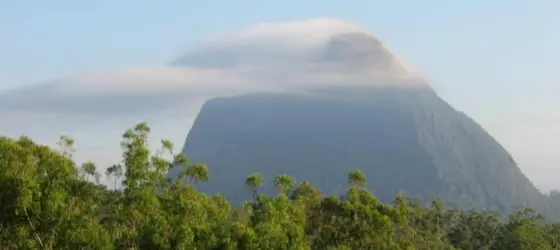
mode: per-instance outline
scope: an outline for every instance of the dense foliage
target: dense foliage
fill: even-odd
[[[192,163],[180,154],[174,156],[172,143],[163,140],[161,149],[152,154],[148,148],[147,141],[150,128],[145,124],[140,124],[123,134],[123,163],[108,168],[105,174],[121,186],[116,191],[99,184],[100,175],[92,163],[85,163],[78,167],[72,159],[72,139],[65,137],[61,138],[59,152],[37,144],[25,136],[16,140],[0,136],[0,249],[528,249],[560,249],[560,225],[549,222],[542,216],[529,209],[521,209],[507,217],[488,212],[447,210],[437,198],[428,205],[399,195],[392,204],[384,204],[368,190],[366,177],[359,169],[348,174],[348,189],[344,195],[323,197],[321,191],[307,182],[298,182],[290,175],[279,175],[269,180],[258,173],[248,176],[245,184],[253,199],[245,202],[242,207],[234,207],[223,197],[218,194],[211,196],[197,191],[197,183],[208,181],[211,177],[205,165]],[[262,195],[259,188],[267,181],[273,182],[277,189],[277,196]],[[176,180],[166,179],[166,173],[172,166],[182,168]]]

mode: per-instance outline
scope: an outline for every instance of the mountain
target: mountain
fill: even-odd
[[[202,64],[200,53],[189,54],[177,61],[176,65],[219,67],[241,64],[246,68],[258,68],[266,64],[282,66],[283,70],[257,79],[269,86],[291,86],[286,89],[278,88],[273,92],[258,92],[211,99],[204,104],[188,135],[183,152],[194,161],[206,163],[210,168],[211,182],[199,185],[200,190],[211,193],[220,192],[236,203],[251,197],[243,185],[246,177],[255,172],[262,173],[267,181],[264,192],[273,193],[272,181],[275,175],[288,173],[300,181],[309,181],[328,194],[342,194],[347,186],[347,173],[360,168],[369,180],[369,187],[383,200],[390,201],[400,192],[429,199],[433,196],[439,196],[448,204],[465,208],[481,208],[509,212],[522,205],[542,210],[547,210],[547,200],[520,170],[509,153],[479,125],[466,115],[456,110],[438,96],[421,74],[414,70],[369,32],[356,29],[350,32],[333,33],[322,42],[280,57],[265,46],[234,48],[217,46],[202,54],[213,56]],[[277,60],[263,60],[274,54]],[[170,178],[178,174],[175,169],[170,172]],[[251,50],[250,56],[238,50]]]
[[[293,176],[300,181],[308,180],[329,194],[340,194],[346,189],[346,173],[359,168],[364,171],[369,181],[369,186],[381,199],[389,201],[400,191],[429,198],[434,195],[441,197],[449,204],[469,207],[511,211],[519,205],[542,208],[544,198],[534,185],[524,176],[508,152],[480,126],[466,115],[457,111],[439,97],[431,88],[425,86],[414,88],[379,87],[373,88],[332,88],[303,94],[273,93],[257,93],[209,100],[202,108],[188,136],[183,152],[194,161],[207,163],[212,174],[210,183],[199,185],[203,191],[211,193],[218,192],[226,195],[234,201],[240,201],[249,197],[243,186],[245,178],[252,173],[261,172],[269,184],[265,191],[272,192],[271,182],[275,175],[285,173]]]

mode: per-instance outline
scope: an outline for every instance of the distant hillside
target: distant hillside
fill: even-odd
[[[481,127],[466,115],[455,110],[428,87],[408,88],[378,88],[357,89],[341,88],[307,94],[254,94],[210,100],[204,105],[189,134],[184,149],[186,155],[196,161],[208,164],[213,181],[199,187],[205,192],[219,192],[228,196],[235,202],[249,198],[249,193],[241,192],[245,177],[254,172],[259,172],[271,179],[275,174],[289,173],[299,181],[309,180],[327,193],[336,194],[345,192],[345,173],[359,168],[364,171],[375,194],[385,200],[390,200],[400,191],[429,198],[435,195],[442,197],[449,205],[510,211],[519,205],[532,207],[541,210],[545,208],[545,198],[522,173],[506,150]]]

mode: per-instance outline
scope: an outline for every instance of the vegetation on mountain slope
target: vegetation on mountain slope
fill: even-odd
[[[343,196],[325,196],[309,182],[300,182],[289,175],[267,176],[255,173],[245,178],[245,191],[253,197],[240,207],[231,206],[226,199],[218,194],[211,196],[197,191],[197,185],[212,178],[205,165],[193,163],[180,154],[174,156],[173,145],[164,139],[161,148],[154,153],[148,150],[147,140],[150,129],[146,124],[140,124],[123,135],[123,162],[108,168],[106,174],[122,185],[118,190],[111,190],[98,183],[100,174],[91,162],[78,166],[72,159],[73,141],[66,137],[61,138],[59,151],[37,144],[25,137],[14,139],[0,136],[0,249],[417,249],[560,249],[560,226],[529,209],[520,209],[506,217],[494,213],[471,210],[445,209],[437,198],[428,205],[398,195],[392,203],[383,203],[369,191],[366,176],[359,170],[351,171],[346,177],[349,186]],[[268,196],[260,192],[266,182],[275,184],[277,194]],[[172,165],[181,168],[176,179],[167,179],[166,175]]]

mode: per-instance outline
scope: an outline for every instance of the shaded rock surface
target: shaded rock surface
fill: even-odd
[[[273,193],[272,181],[275,175],[285,173],[293,176],[299,181],[308,180],[328,194],[341,194],[347,187],[347,172],[360,168],[364,171],[368,179],[368,185],[382,200],[390,201],[399,191],[428,198],[438,196],[451,205],[509,211],[520,205],[542,208],[544,197],[522,173],[508,152],[479,125],[463,113],[457,111],[440,98],[428,87],[415,88],[339,88],[304,94],[259,93],[209,100],[202,108],[189,134],[183,152],[194,161],[206,163],[210,168],[211,182],[200,185],[201,190],[211,193],[218,192],[227,196],[235,203],[251,197],[244,187],[244,180],[251,173],[258,172],[264,175],[266,183],[263,192]],[[175,169],[169,175],[176,175]]]

